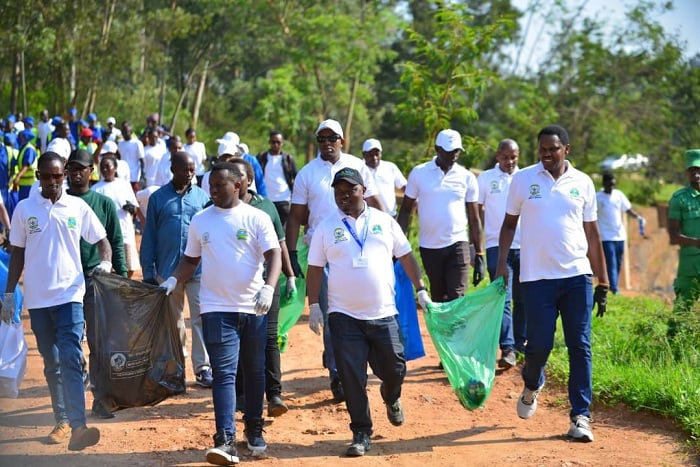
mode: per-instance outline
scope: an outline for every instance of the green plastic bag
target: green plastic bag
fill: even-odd
[[[428,304],[428,312],[424,314],[428,330],[448,378],[450,384],[464,407],[470,410],[482,407],[492,390],[495,375],[496,357],[505,300],[504,280],[500,278],[486,287],[449,302]]]
[[[296,278],[297,294],[287,299],[284,295],[286,284],[286,277],[281,273],[279,283],[280,290],[283,295],[280,300],[280,309],[278,321],[278,345],[281,353],[286,350],[288,343],[288,332],[297,322],[304,311],[306,295],[306,279]],[[308,247],[300,239],[297,245],[297,256],[299,264],[304,272],[307,268]]]

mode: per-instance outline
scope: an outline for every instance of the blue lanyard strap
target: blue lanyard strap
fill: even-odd
[[[354,228],[348,223],[346,218],[343,218],[342,221],[353,238],[360,248],[361,250],[361,255],[362,257],[363,249],[364,245],[367,239],[368,234],[369,218],[369,210],[367,213],[365,223],[363,231],[363,237],[361,241]]]

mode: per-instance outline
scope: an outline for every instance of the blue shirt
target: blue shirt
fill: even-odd
[[[251,155],[246,153],[241,157],[246,161],[252,165],[254,171],[256,192],[262,196],[267,197],[267,192],[265,183],[264,178],[264,173],[262,168],[257,158]]]
[[[171,276],[184,254],[187,241],[190,223],[193,216],[202,210],[209,201],[209,197],[202,189],[195,185],[190,186],[183,194],[177,194],[172,181],[157,190],[151,195],[148,204],[146,223],[142,238],[140,253],[140,258],[144,280],[152,280],[158,277],[167,278]],[[201,273],[201,262],[193,276],[198,277]]]

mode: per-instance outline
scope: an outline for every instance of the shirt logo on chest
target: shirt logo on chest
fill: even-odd
[[[345,234],[345,230],[342,228],[338,228],[334,229],[334,243],[336,244],[345,241],[347,241],[347,237]]]
[[[529,199],[538,199],[542,197],[540,188],[539,184],[531,184],[529,188]]]
[[[372,234],[377,235],[381,235],[383,231],[381,225],[377,224],[376,224],[372,226],[371,229]]]
[[[248,232],[244,229],[238,229],[236,233],[236,238],[239,240],[248,240]]]
[[[67,225],[69,229],[73,229],[77,228],[77,221],[75,217],[69,217],[67,221]]]
[[[580,193],[579,190],[575,187],[571,189],[569,193],[571,197],[575,197],[573,198],[579,197]]]
[[[211,240],[210,241],[210,236],[209,232],[205,232],[202,236],[202,244],[209,244]]]
[[[500,193],[501,191],[501,189],[499,181],[495,180],[492,180],[490,183],[490,192],[493,193]]]
[[[27,223],[29,231],[29,233],[36,233],[41,232],[41,227],[40,229],[37,217],[33,216],[28,218]]]

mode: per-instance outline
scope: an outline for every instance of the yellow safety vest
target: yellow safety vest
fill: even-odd
[[[30,186],[37,180],[35,173],[37,169],[38,153],[37,151],[37,156],[27,171],[21,176],[19,184],[21,186]],[[26,153],[27,148],[31,147],[36,153],[36,149],[31,143],[27,143],[19,152],[17,168],[17,172],[19,172],[25,164],[24,163],[24,157]]]

